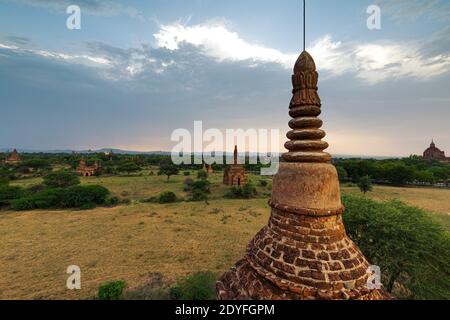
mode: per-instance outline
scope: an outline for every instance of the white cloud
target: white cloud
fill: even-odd
[[[296,55],[290,54],[284,54],[276,49],[268,48],[261,45],[249,43],[243,39],[235,32],[228,30],[224,23],[216,23],[203,24],[187,27],[179,23],[160,26],[160,30],[154,35],[157,47],[172,50],[176,50],[180,49],[180,44],[185,43],[201,48],[206,55],[221,61],[225,60],[238,61],[250,60],[262,62],[273,62],[278,63],[286,67],[291,68],[296,59]]]
[[[420,52],[421,47],[414,43],[390,42],[386,41],[373,43],[357,43],[353,42],[345,44],[339,41],[334,41],[329,34],[314,42],[308,50],[314,57],[319,70],[326,72],[325,77],[340,75],[347,73],[354,73],[359,78],[371,84],[391,79],[410,77],[420,80],[425,80],[450,71],[450,54],[440,54],[429,57],[423,56]],[[224,23],[217,22],[188,26],[177,23],[160,26],[160,30],[154,35],[157,47],[172,50],[180,50],[183,43],[192,45],[198,48],[207,56],[222,61],[226,60],[233,61],[250,61],[249,66],[255,67],[255,63],[276,63],[291,70],[299,53],[284,53],[279,50],[248,42],[240,37],[236,32],[230,31]]]
[[[0,43],[0,48],[5,49],[11,50],[15,50],[19,49],[17,46],[13,46]]]
[[[450,55],[439,55],[432,57],[424,57],[418,53],[418,50],[412,46],[407,44],[401,44],[388,43],[384,44],[368,44],[360,45],[355,47],[354,55],[358,68],[357,76],[362,79],[371,83],[377,83],[385,80],[411,77],[421,80],[427,80],[433,77],[446,73],[450,71]]]
[[[55,60],[66,61],[78,64],[85,65],[93,67],[100,67],[111,66],[112,62],[106,58],[84,54],[69,54],[49,51],[47,50],[37,50],[24,48],[20,48],[16,46],[7,45],[7,44],[0,43],[0,49],[4,49],[14,51],[20,53],[27,53],[36,55]]]

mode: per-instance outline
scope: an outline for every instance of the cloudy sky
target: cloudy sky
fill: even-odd
[[[133,150],[170,150],[175,143],[170,141],[171,132],[178,128],[193,129],[193,121],[202,119],[204,128],[233,129],[261,128],[287,130],[288,106],[291,95],[290,77],[293,65],[302,48],[301,0],[163,0],[139,1],[73,0],[0,0],[0,148],[59,149],[77,149],[111,147]],[[307,47],[314,57],[320,74],[319,93],[323,101],[323,118],[331,153],[336,154],[392,156],[405,156],[422,153],[433,137],[440,148],[450,153],[450,0],[310,0],[308,4]],[[66,7],[75,3],[81,7],[81,30],[68,30]],[[368,5],[377,4],[381,9],[381,30],[369,30],[366,25]]]

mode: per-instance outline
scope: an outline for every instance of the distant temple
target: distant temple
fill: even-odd
[[[445,152],[436,147],[434,141],[432,141],[429,148],[428,148],[424,151],[423,156],[424,160],[431,161],[437,161],[450,162],[450,157],[446,157]]]
[[[76,171],[79,175],[87,177],[94,176],[101,168],[101,166],[96,161],[94,165],[87,165],[84,159],[81,159]]]
[[[5,162],[7,164],[14,165],[18,165],[21,163],[21,159],[19,154],[15,148],[12,153],[11,153],[6,157]]]
[[[203,170],[209,174],[215,173],[214,172],[214,171],[212,167],[212,165],[211,165],[204,163]]]
[[[226,185],[236,186],[240,186],[245,185],[246,181],[246,176],[245,169],[243,165],[238,164],[238,153],[237,146],[235,146],[234,155],[234,160],[233,164],[226,167],[224,173],[223,183]]]

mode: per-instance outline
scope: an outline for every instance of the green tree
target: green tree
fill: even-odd
[[[250,199],[257,195],[257,191],[255,187],[255,186],[251,180],[248,180],[246,184],[242,187],[242,194],[244,198],[249,199]]]
[[[434,172],[432,172],[428,170],[419,170],[421,171],[416,171],[415,175],[415,179],[421,182],[429,183],[433,183],[435,180],[433,173]]]
[[[405,183],[410,182],[414,180],[415,171],[413,167],[407,166],[404,164],[399,163],[392,166],[387,170],[387,178],[394,184],[400,185],[404,185]]]
[[[211,272],[201,272],[193,275],[188,276],[180,280],[174,285],[170,287],[170,295],[171,299],[176,300],[215,300],[215,292],[214,287],[217,279],[217,275]]]
[[[344,167],[340,166],[336,166],[336,168],[338,175],[339,179],[341,182],[348,178],[348,174]]]
[[[43,180],[43,184],[48,187],[55,188],[65,188],[76,185],[80,184],[80,180],[78,176],[75,172],[66,170],[59,170],[61,171],[52,172],[46,175]]]
[[[0,206],[2,206],[9,205],[11,200],[20,199],[20,198],[25,196],[26,195],[26,191],[22,188],[17,186],[10,186],[7,184],[2,184],[4,185],[0,185]]]
[[[51,166],[50,162],[47,160],[38,158],[34,158],[23,162],[22,165],[25,167],[27,167],[35,169],[49,169]]]
[[[121,300],[123,297],[123,292],[126,287],[126,283],[124,281],[120,280],[118,281],[114,281],[104,284],[100,286],[98,292],[98,296],[99,300]]]
[[[417,299],[450,299],[450,274],[448,266],[450,259],[450,236],[443,228],[432,220],[431,214],[419,209],[408,206],[398,201],[378,202],[362,197],[351,195],[346,195],[342,198],[347,211],[344,217],[347,232],[350,237],[360,248],[371,264],[378,265],[382,272],[382,281],[387,291],[400,298]]]
[[[210,192],[210,182],[207,180],[198,180],[194,182],[193,182],[190,187],[191,195],[191,200],[194,201],[203,201],[207,202],[208,200],[208,195]]]
[[[164,191],[166,192],[162,192],[159,196],[159,203],[163,204],[172,203],[176,202],[177,201],[177,197],[176,196],[173,192],[169,191]]]
[[[172,163],[164,163],[160,165],[159,172],[158,174],[161,175],[166,175],[167,177],[167,181],[169,181],[170,177],[173,175],[178,175],[179,171],[179,167],[175,165]]]
[[[366,175],[367,176],[361,177],[358,183],[358,186],[361,192],[362,192],[365,194],[373,190],[373,188],[370,177]]]
[[[137,172],[141,170],[141,167],[134,162],[132,161],[128,161],[121,164],[117,167],[117,171],[120,172],[127,173],[129,176],[132,172],[133,173]]]

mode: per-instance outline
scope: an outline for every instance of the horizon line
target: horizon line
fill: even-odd
[[[133,150],[118,148],[112,148],[106,147],[91,149],[51,148],[52,149],[30,148],[22,148],[18,147],[12,148],[6,148],[0,147],[0,153],[7,153],[12,151],[15,149],[19,152],[27,154],[28,153],[67,153],[71,152],[80,153],[95,153],[104,152],[108,150],[117,151],[123,154],[131,153],[146,154],[158,153],[171,154],[171,151],[161,150],[148,150],[144,151],[138,150]],[[335,158],[343,157],[350,158],[406,158],[412,156],[421,156],[412,153],[409,155],[378,155],[356,154],[349,154],[329,153]],[[239,154],[282,154],[288,151],[280,151],[268,152],[264,151],[260,152],[256,151],[251,151],[239,152]],[[216,153],[231,154],[234,152],[232,151],[215,151]],[[192,151],[191,154],[200,154],[204,153],[204,151]]]

